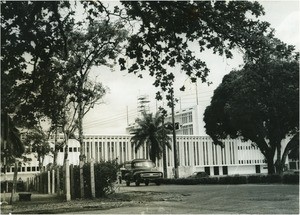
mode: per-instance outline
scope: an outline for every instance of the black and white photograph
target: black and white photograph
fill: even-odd
[[[299,100],[300,2],[296,0],[224,0],[150,1],[104,0],[17,1],[9,0],[0,0],[1,28],[1,159],[0,214],[250,214],[299,214]]]

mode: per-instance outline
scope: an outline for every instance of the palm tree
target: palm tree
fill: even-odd
[[[142,118],[136,120],[137,128],[133,128],[130,132],[134,136],[130,139],[135,145],[135,151],[137,152],[138,149],[145,144],[148,150],[150,159],[155,163],[157,159],[161,159],[164,148],[165,147],[171,148],[170,142],[171,138],[168,135],[171,131],[165,127],[168,127],[163,123],[164,117],[160,112],[156,112],[155,116],[151,113],[142,112]],[[164,161],[164,165],[166,165],[165,163]]]

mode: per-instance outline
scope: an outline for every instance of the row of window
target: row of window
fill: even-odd
[[[190,112],[182,114],[182,122],[183,124],[193,122],[192,112]]]
[[[256,149],[260,149],[256,146],[250,145],[252,146],[238,146],[238,150],[245,150]]]
[[[239,164],[247,164],[260,163],[264,163],[267,161],[263,159],[260,160],[239,160]]]
[[[185,125],[187,126],[182,126],[182,134],[185,135],[193,135],[193,125]]]
[[[18,167],[18,172],[35,172],[39,171],[39,167],[37,166],[29,166],[27,167]],[[6,172],[8,173],[12,172],[13,173],[15,169],[14,167],[7,167]],[[1,171],[3,173],[4,173],[4,169],[2,166]]]
[[[120,139],[127,140],[131,138],[129,137],[84,137],[84,139],[98,139],[102,140],[103,139],[104,140],[109,139],[107,140],[114,139],[119,140],[117,139],[122,140]],[[58,139],[62,140],[63,139],[65,138],[63,137],[58,137]],[[54,139],[54,137],[51,138]]]
[[[214,175],[220,175],[219,171],[220,167],[218,166],[214,167],[213,168]],[[222,169],[223,175],[228,175],[228,167],[226,166],[222,166]],[[205,169],[204,169],[207,174],[210,175],[211,175],[210,168],[211,167],[205,167]]]

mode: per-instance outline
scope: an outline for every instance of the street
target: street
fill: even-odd
[[[132,197],[131,203],[120,207],[106,210],[81,211],[77,214],[216,214],[225,214],[232,213],[239,214],[243,213],[260,214],[299,214],[299,185],[260,185],[173,185],[165,185],[157,186],[151,183],[148,187],[143,185],[137,187],[133,185],[129,187],[122,185],[115,191],[120,195],[127,195]]]

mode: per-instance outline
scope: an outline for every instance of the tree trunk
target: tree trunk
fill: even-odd
[[[267,152],[266,161],[267,161],[268,173],[270,175],[275,173],[274,157],[274,153],[269,152],[268,154]]]
[[[65,162],[68,158],[68,145],[69,135],[65,130],[64,133],[64,138],[65,144],[64,159],[64,164],[65,166]]]
[[[11,204],[13,203],[14,197],[15,192],[16,194],[17,183],[18,167],[18,162],[19,161],[15,160],[14,171],[13,182],[13,186],[11,194],[10,203]]]
[[[57,165],[57,158],[58,154],[57,141],[57,125],[55,129],[54,145],[53,160],[53,166],[56,167]]]
[[[80,147],[80,154],[79,158],[80,162],[80,194],[81,198],[84,198],[84,182],[83,169],[83,165],[85,161],[85,158],[83,144],[83,121],[82,123],[83,117],[84,112],[83,114],[82,100],[80,94],[78,97],[78,103],[79,108],[78,113],[78,131]],[[81,93],[80,91],[79,94]]]
[[[288,143],[286,146],[282,155],[281,162],[281,164],[282,170],[285,166],[286,159],[287,157],[290,152],[291,151],[297,149],[297,146],[299,151],[299,133],[296,133],[293,137]]]
[[[42,165],[41,156],[38,155],[38,165],[40,173],[44,172],[42,171],[43,169],[42,170]]]
[[[281,164],[282,164],[281,159],[281,144],[279,143],[276,148],[277,148],[277,157],[275,165],[277,175],[278,174],[282,174],[283,170]]]
[[[163,168],[164,178],[167,178],[167,165],[166,150],[166,146],[164,143],[163,148]]]

